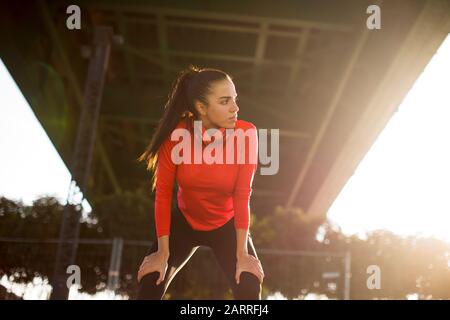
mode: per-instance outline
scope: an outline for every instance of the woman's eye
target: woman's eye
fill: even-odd
[[[230,99],[225,99],[227,100],[223,100],[222,99],[221,104],[225,105],[228,104],[228,101],[229,103]],[[235,100],[236,103],[238,100],[238,98],[233,99]]]

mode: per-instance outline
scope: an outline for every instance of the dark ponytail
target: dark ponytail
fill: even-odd
[[[159,149],[162,144],[170,135],[181,119],[185,119],[188,130],[190,130],[192,125],[192,121],[200,119],[197,111],[194,106],[195,101],[200,101],[208,105],[206,97],[209,91],[212,82],[232,78],[224,72],[220,70],[209,68],[201,68],[191,65],[182,71],[174,82],[166,103],[162,117],[159,121],[153,135],[150,143],[144,152],[137,160],[147,162],[147,169],[152,172],[152,190],[156,189],[156,176],[157,154]]]

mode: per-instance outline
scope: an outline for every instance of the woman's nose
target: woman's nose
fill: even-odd
[[[236,102],[234,102],[233,105],[232,112],[235,113],[239,111],[239,108]]]

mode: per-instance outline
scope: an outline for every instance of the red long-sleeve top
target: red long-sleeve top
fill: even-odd
[[[234,227],[248,230],[250,222],[250,208],[249,203],[252,190],[252,183],[257,166],[258,146],[257,129],[252,123],[238,119],[235,127],[231,132],[221,128],[211,137],[202,125],[200,130],[193,130],[187,131],[186,120],[182,119],[175,129],[184,129],[191,134],[188,139],[191,153],[186,155],[184,163],[180,163],[172,157],[172,151],[176,154],[183,156],[188,147],[180,151],[180,142],[184,141],[184,137],[175,139],[170,136],[163,142],[158,152],[158,158],[156,172],[155,222],[157,238],[170,234],[171,211],[173,189],[175,178],[178,184],[177,200],[179,209],[194,230],[209,231],[222,226],[235,216]],[[196,151],[198,156],[198,146],[202,147],[203,155],[208,154],[222,159],[222,163],[207,163],[206,157],[201,157],[201,163],[194,163],[194,155]],[[246,134],[243,140],[238,138],[236,130]],[[217,142],[220,147],[214,150],[211,149]],[[234,153],[226,153],[232,147]],[[198,139],[195,143],[194,139]]]

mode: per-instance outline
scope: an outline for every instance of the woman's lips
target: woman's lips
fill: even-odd
[[[229,120],[236,121],[237,121],[237,115],[234,116],[229,118]]]

